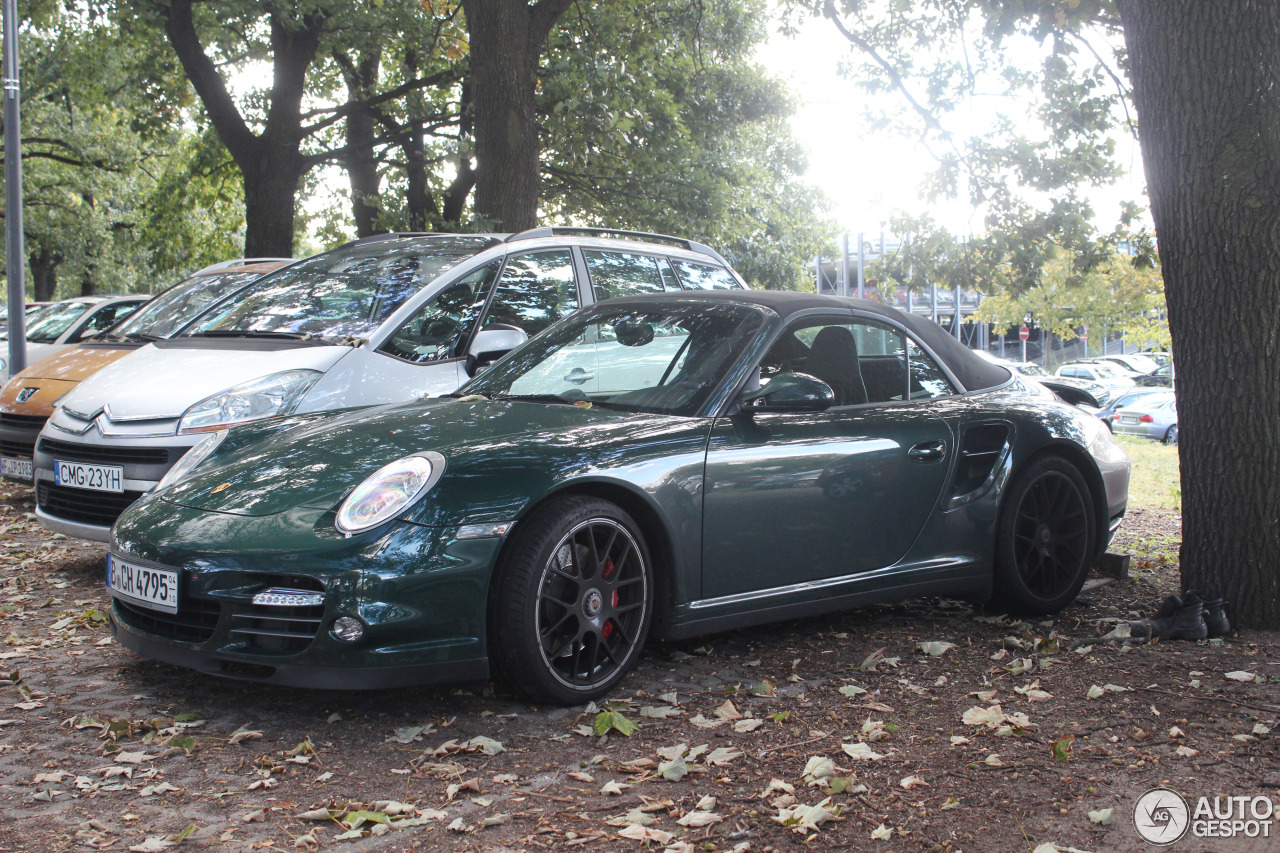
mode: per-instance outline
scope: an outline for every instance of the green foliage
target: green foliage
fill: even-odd
[[[613,731],[628,737],[638,730],[639,726],[619,711],[613,710],[606,710],[598,713],[594,719],[592,728],[594,733],[601,736]]]
[[[577,17],[570,16],[552,36],[538,105],[545,117],[543,210],[552,218],[584,224],[658,231],[692,237],[720,248],[756,287],[791,288],[805,284],[802,268],[830,238],[835,229],[819,217],[826,204],[819,194],[799,181],[807,164],[786,123],[793,107],[783,87],[752,62],[753,51],[764,41],[767,9],[759,0],[720,0],[696,5],[669,1],[599,4]]]

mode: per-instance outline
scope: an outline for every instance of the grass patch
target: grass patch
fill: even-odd
[[[1128,436],[1116,436],[1117,442],[1122,445],[1130,457],[1132,466],[1129,488],[1129,507],[1166,509],[1176,511],[1181,511],[1181,494],[1177,446],[1167,446],[1159,442]]]

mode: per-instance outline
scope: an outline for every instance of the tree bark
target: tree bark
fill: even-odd
[[[1183,536],[1180,561],[1184,588],[1227,598],[1233,622],[1242,627],[1280,628],[1280,369],[1280,193],[1280,5],[1268,0],[1119,0],[1141,133],[1140,138],[1166,288],[1169,324],[1177,360]]]
[[[299,151],[302,137],[301,101],[305,90],[306,73],[315,57],[327,15],[320,10],[294,21],[286,21],[277,13],[270,17],[273,77],[265,128],[256,136],[249,128],[213,62],[205,52],[195,28],[191,0],[173,0],[165,7],[167,35],[188,77],[204,105],[212,125],[240,169],[244,180],[246,211],[245,257],[291,257],[294,249],[294,200],[307,163]]]
[[[540,147],[534,97],[540,56],[551,28],[574,0],[541,0],[533,4],[523,0],[463,0],[469,36],[477,177],[474,209],[494,230],[519,231],[536,226],[540,186]]]
[[[346,153],[342,161],[348,173],[352,199],[352,209],[358,239],[386,231],[377,226],[378,202],[381,181],[374,147],[376,136],[374,116],[365,103],[376,90],[381,62],[381,51],[376,49],[355,63],[340,52],[335,52],[335,58],[342,68],[348,91],[348,104],[351,108],[346,117]]]
[[[41,302],[51,301],[57,285],[57,267],[60,262],[61,258],[47,248],[43,246],[30,254],[29,261],[33,282],[33,295],[34,301]]]

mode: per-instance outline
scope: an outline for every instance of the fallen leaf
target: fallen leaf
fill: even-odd
[[[638,714],[642,717],[657,719],[662,719],[674,716],[678,716],[683,713],[680,709],[669,705],[665,706],[642,706]]]
[[[654,842],[665,847],[676,837],[670,833],[637,824],[631,824],[618,831],[618,836],[642,842]]]
[[[170,841],[161,837],[148,837],[145,841],[139,844],[131,846],[127,849],[133,853],[159,853],[175,846],[175,842]]]
[[[1066,735],[1051,744],[1053,760],[1063,762],[1068,761],[1072,756],[1072,745],[1075,739],[1073,735]]]
[[[742,719],[743,715],[738,711],[731,701],[727,700],[713,713],[716,717],[722,720],[730,722]]]
[[[1175,751],[1176,754],[1182,757],[1191,757],[1198,754],[1198,750],[1185,746],[1179,746]]]
[[[955,643],[936,641],[921,642],[918,646],[919,650],[930,656],[941,656],[946,652],[957,647]]]
[[[983,762],[989,766],[996,767],[1005,766],[998,753],[991,753]]]
[[[824,784],[825,780],[836,773],[835,763],[830,759],[824,756],[812,756],[808,761],[801,777],[810,785],[819,785]]]
[[[696,828],[703,827],[723,821],[724,817],[713,812],[695,810],[688,813],[684,816],[676,821],[679,825]]]
[[[602,736],[616,730],[621,735],[629,737],[640,727],[620,712],[612,710],[601,711],[595,718],[592,726],[594,735]],[[498,751],[502,751],[500,743]],[[496,753],[485,753],[491,755]]]
[[[1087,812],[1090,821],[1102,825],[1110,825],[1112,820],[1113,808],[1104,808],[1106,809],[1094,810]]]
[[[928,783],[922,778],[915,775],[911,775],[900,780],[900,786],[906,790],[911,790],[917,787],[928,786]]]
[[[892,829],[888,828],[885,824],[881,823],[877,828],[871,831],[870,837],[874,840],[890,840],[892,836]]]
[[[859,742],[855,743],[844,743],[840,746],[846,754],[853,759],[877,761],[882,759],[886,756],[874,752],[867,743]]]
[[[1241,682],[1253,682],[1256,678],[1255,674],[1247,671],[1234,671],[1225,674],[1225,678]]]
[[[839,688],[838,692],[843,695],[848,697],[852,697],[869,692],[864,688],[854,684],[847,684]]]
[[[748,733],[754,731],[765,723],[763,720],[754,718],[744,718],[733,723],[733,727],[736,732],[743,733]]]
[[[1093,700],[1102,697],[1107,692],[1103,689],[1095,684],[1089,688],[1086,695],[1088,699]]]

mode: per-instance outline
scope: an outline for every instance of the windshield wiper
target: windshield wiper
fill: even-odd
[[[132,332],[123,336],[123,340],[142,342],[147,343],[164,339],[160,336],[146,333]],[[122,338],[115,338],[119,340]]]
[[[588,402],[585,397],[581,400],[567,398],[554,394],[518,394],[496,393],[491,395],[491,399],[505,401],[540,402],[571,405],[575,405],[580,402]]]
[[[319,337],[309,334],[278,331],[248,330],[205,330],[192,333],[190,336],[222,337],[229,338],[268,337],[295,340],[323,340]]]

